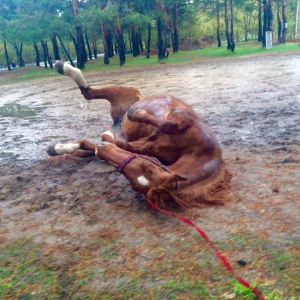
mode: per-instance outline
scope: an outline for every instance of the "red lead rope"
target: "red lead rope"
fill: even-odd
[[[203,230],[198,226],[190,220],[180,215],[178,215],[169,211],[160,209],[155,205],[151,199],[150,199],[145,195],[146,198],[150,205],[156,210],[157,210],[166,215],[170,215],[174,217],[195,228],[200,235],[206,240],[224,266],[233,274],[238,281],[253,292],[259,299],[263,300],[267,300],[257,289],[251,286],[252,285],[240,276],[241,275],[236,274],[228,261],[225,256],[221,253],[220,252],[216,246]]]

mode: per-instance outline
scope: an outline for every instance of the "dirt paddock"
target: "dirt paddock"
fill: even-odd
[[[237,286],[232,275],[219,263],[205,242],[190,228],[176,220],[153,211],[143,198],[132,190],[125,178],[104,162],[97,161],[47,166],[46,146],[58,142],[74,142],[83,137],[98,142],[102,133],[111,125],[108,102],[100,100],[85,101],[75,85],[68,77],[56,76],[49,79],[0,87],[0,268],[7,270],[8,274],[0,272],[0,299],[15,299],[22,296],[29,299],[245,299],[232,292]],[[102,86],[114,84],[138,87],[143,95],[165,93],[177,96],[192,106],[213,129],[223,149],[224,161],[232,174],[231,201],[223,206],[208,206],[182,213],[190,216],[212,239],[231,262],[235,270],[248,280],[257,283],[266,295],[273,293],[280,299],[297,298],[300,293],[299,273],[300,211],[300,53],[293,53],[239,58],[206,60],[193,63],[151,66],[143,68],[122,68],[118,70],[84,74],[89,86]],[[27,269],[20,267],[20,256],[29,261]],[[33,264],[42,273],[47,269],[48,275],[39,277],[33,269]],[[45,281],[45,277],[54,278],[51,285]],[[16,256],[12,249],[17,249],[22,253]]]

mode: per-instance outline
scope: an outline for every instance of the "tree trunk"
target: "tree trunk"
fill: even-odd
[[[130,34],[131,38],[132,48],[132,53],[133,57],[138,57],[136,56],[140,55],[140,50],[138,41],[138,37],[134,26],[131,22],[130,26],[131,32],[131,36]]]
[[[262,19],[262,0],[258,0],[258,42],[262,42],[263,40],[263,36]]]
[[[37,43],[33,43],[34,49],[35,49],[36,57],[36,66],[40,66],[40,56],[38,48],[36,44]]]
[[[173,8],[173,14],[172,31],[172,41],[173,53],[177,53],[179,50],[179,41],[178,24],[178,3],[175,4]]]
[[[263,46],[266,47],[266,31],[273,31],[273,0],[264,0],[264,12],[263,35]]]
[[[76,52],[77,46],[77,42],[73,34],[69,29],[68,32],[71,38],[74,45],[75,52]]]
[[[86,53],[84,40],[82,27],[81,26],[77,26],[75,27],[76,31],[76,37],[77,45],[76,43],[77,64],[77,68],[82,69],[84,69],[84,66],[87,60],[87,53]]]
[[[162,22],[160,17],[158,17],[157,20],[157,28],[158,44],[158,61],[160,61],[164,59],[164,49],[162,33]]]
[[[43,58],[44,56],[44,65],[46,70],[48,68],[48,64],[47,60],[48,54],[47,52],[48,50],[46,46],[46,43],[42,40],[41,39],[41,43],[43,50],[44,54]]]
[[[107,31],[103,24],[103,22],[101,19],[100,22],[101,28],[103,41],[104,55],[104,64],[108,64],[110,63],[109,58],[108,52],[107,37]]]
[[[232,46],[231,43],[231,39],[229,29],[229,25],[228,8],[228,0],[224,0],[225,19],[225,28],[227,43],[227,50],[231,50]]]
[[[96,41],[95,34],[96,33],[92,32],[92,45],[93,49],[94,59],[97,59],[97,45]]]
[[[164,32],[163,49],[163,55],[165,58],[167,54],[167,58],[169,54],[167,51],[167,49],[170,45],[169,46],[170,32],[170,27],[168,17],[166,13],[166,9],[164,3],[161,3],[160,5],[164,20]]]
[[[267,0],[263,0],[263,8],[264,12],[263,21],[263,47],[266,47],[266,32],[268,29],[268,16],[269,8],[269,4]]]
[[[297,37],[298,25],[299,8],[299,0],[296,0],[296,6],[295,13],[294,28],[294,37]]]
[[[277,8],[277,24],[278,30],[277,35],[278,39],[278,43],[281,43],[282,39],[282,24],[280,14],[280,6],[278,1],[277,5],[278,3]]]
[[[115,31],[116,37],[118,44],[118,48],[119,60],[120,58],[119,63],[120,67],[124,65],[126,60],[126,56],[125,54],[126,50],[125,48],[124,37],[122,32],[121,27],[118,20],[118,16],[115,20]]]
[[[230,0],[230,15],[231,13],[230,24],[231,24],[230,29],[231,46],[231,51],[234,52],[235,48],[234,36],[233,15],[233,0]]]
[[[108,54],[111,59],[114,55],[115,54],[114,50],[113,37],[112,32],[109,28],[109,30],[107,30],[106,39],[107,39],[108,53]],[[116,53],[118,53],[117,50]]]
[[[216,0],[217,17],[217,35],[218,47],[221,47],[220,29],[220,15],[219,4],[219,0]]]
[[[147,43],[147,47],[146,58],[150,58],[151,42],[151,23],[148,23],[148,34]]]
[[[6,41],[4,41],[4,50],[6,61],[7,67],[9,72],[10,70],[11,72],[10,60],[9,62],[9,57],[7,49]]]
[[[45,68],[49,67],[47,65],[47,61],[51,69],[53,69],[53,65],[51,57],[49,54],[48,45],[47,47],[47,42],[46,42],[42,40],[41,39],[41,43],[44,51],[44,58]]]
[[[282,0],[282,18],[283,26],[281,42],[284,43],[285,43],[286,39],[287,29],[287,24],[286,7],[286,0]]]
[[[88,38],[86,29],[84,32],[86,44],[88,48],[88,52],[89,60],[92,60],[92,53]]]
[[[64,53],[70,62],[70,63],[74,68],[75,66],[75,65],[70,55],[65,46],[61,37],[56,32],[56,35],[60,42],[62,48],[64,52]]]
[[[25,63],[22,56],[23,44],[21,41],[20,46],[16,45],[18,44],[14,44],[13,47],[15,48],[17,59],[19,66],[20,67],[25,67]]]
[[[142,41],[142,37],[140,29],[139,28],[137,34],[138,36],[139,50],[140,53],[143,53],[144,51],[143,43]]]
[[[58,44],[57,43],[56,35],[54,32],[52,40],[53,50],[55,62],[57,60],[61,60],[59,52]]]

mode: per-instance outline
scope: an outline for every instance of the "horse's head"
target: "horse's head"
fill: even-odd
[[[177,174],[172,173],[158,161],[155,158],[137,154],[135,155],[118,147],[114,144],[106,142],[102,142],[95,148],[95,153],[99,158],[104,159],[119,170],[129,181],[133,189],[149,197],[156,203],[163,203],[172,198],[172,194],[180,186],[179,181],[184,181],[187,179]]]

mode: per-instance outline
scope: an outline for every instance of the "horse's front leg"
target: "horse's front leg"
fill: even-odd
[[[58,143],[59,144],[49,146],[47,150],[48,155],[52,156],[56,156],[66,154],[72,154],[78,157],[88,157],[95,156],[95,152],[96,144],[92,142],[85,140],[80,140],[76,143],[64,143],[66,144]]]
[[[107,131],[102,134],[102,141],[108,142],[114,144],[120,148],[131,152],[142,154],[153,156],[153,153],[151,147],[152,143],[149,143],[149,137],[139,140],[130,142],[126,142],[124,138],[117,138],[113,131]]]

